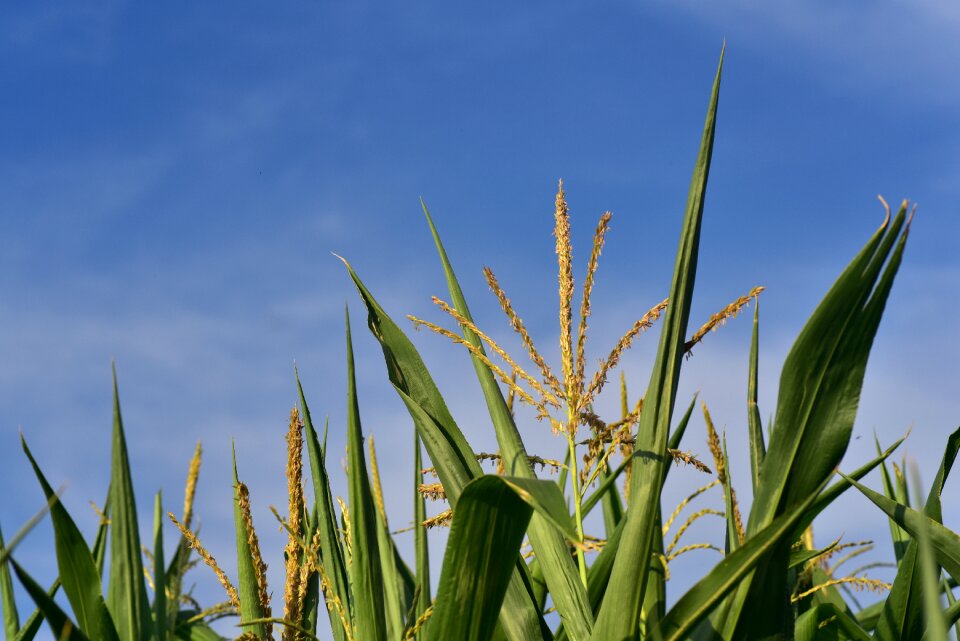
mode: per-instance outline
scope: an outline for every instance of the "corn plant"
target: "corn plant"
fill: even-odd
[[[22,628],[12,602],[12,578],[5,564],[0,569],[7,638],[30,640],[45,617],[57,638],[135,641],[220,638],[205,621],[224,612],[239,616],[239,639],[316,639],[325,627],[336,641],[479,640],[516,641],[648,641],[709,640],[946,639],[960,612],[952,591],[960,575],[960,537],[942,525],[941,492],[960,449],[960,429],[951,435],[926,500],[912,497],[905,466],[886,466],[901,439],[855,470],[839,472],[852,432],[869,353],[905,247],[912,213],[907,202],[891,213],[844,270],[804,326],[783,364],[774,419],[765,432],[757,402],[759,309],[754,305],[746,401],[752,504],[744,507],[736,496],[725,439],[717,433],[706,404],[701,405],[712,459],[707,464],[681,448],[698,399],[679,412],[676,397],[683,360],[706,335],[757,299],[764,288],[756,287],[690,332],[690,312],[720,91],[721,55],[692,178],[669,295],[640,316],[588,378],[586,352],[591,294],[610,219],[609,212],[599,220],[581,291],[577,327],[570,222],[562,182],[554,200],[560,329],[559,370],[552,369],[491,269],[484,276],[526,354],[518,360],[475,323],[429,210],[423,206],[450,298],[434,300],[456,329],[417,317],[409,320],[463,347],[470,357],[500,451],[476,453],[459,427],[416,347],[345,260],[373,338],[382,348],[387,379],[412,419],[414,556],[410,565],[399,553],[387,519],[373,439],[366,453],[356,387],[350,318],[346,315],[348,498],[333,497],[326,461],[326,427],[315,426],[300,380],[287,434],[288,514],[274,513],[287,532],[282,614],[274,612],[247,488],[234,458],[233,476],[237,565],[236,586],[191,530],[189,506],[181,517],[168,515],[183,537],[166,572],[160,533],[162,508],[157,497],[152,604],[147,596],[119,406],[115,418],[113,472],[105,519],[92,546],[85,541],[34,462],[51,508],[61,579],[47,592],[38,586],[5,548],[3,555],[39,609]],[[882,510],[889,520],[897,573],[892,585],[870,577],[865,567],[845,574],[839,567],[872,547],[869,543],[836,541],[818,548],[811,531],[817,515],[852,487]],[[646,390],[633,405],[621,374],[621,413],[605,420],[593,408],[627,348],[659,321],[660,338]],[[684,594],[667,596],[671,562],[679,555],[714,546],[706,543],[683,544],[682,534],[708,514],[723,517],[721,560]],[[211,608],[185,608],[179,586],[193,550],[216,573],[228,602]],[[534,418],[566,441],[566,460],[549,460],[527,451],[515,405],[529,405]],[[711,478],[668,514],[663,510],[662,491],[675,462]],[[432,584],[427,531],[440,525],[451,528],[438,581]],[[852,591],[866,589],[886,594],[880,601],[862,609]],[[603,513],[603,532],[587,533],[585,519],[598,505]],[[709,492],[718,492],[723,509],[689,507]],[[450,509],[426,519],[425,498],[447,501]],[[862,477],[880,468],[883,493],[862,486]],[[72,618],[50,598],[61,583],[72,610]],[[106,598],[99,579],[108,547],[112,564]],[[560,471],[555,480],[537,472],[545,467]],[[497,471],[485,474],[482,462],[495,461]],[[432,466],[421,470],[423,448]],[[559,618],[548,616],[548,599]]]

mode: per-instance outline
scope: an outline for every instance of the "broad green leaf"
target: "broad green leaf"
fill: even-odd
[[[901,235],[906,215],[905,203],[891,224],[888,219],[842,273],[803,328],[786,359],[781,376],[776,419],[760,475],[761,481],[750,512],[747,535],[757,532],[775,517],[804,499],[832,476],[848,446],[870,349],[905,246],[906,230]],[[758,567],[758,574],[742,582],[719,628],[724,639],[762,639],[787,633],[793,626],[787,601],[786,564],[789,551],[786,544],[772,554],[770,561]]]
[[[106,603],[114,621],[121,641],[141,641],[152,627],[149,601],[146,592],[136,505],[120,408],[116,371],[114,366],[113,377],[114,408],[111,473],[110,571]]]
[[[257,570],[251,548],[250,541],[253,533],[248,528],[241,509],[241,483],[239,479],[234,445],[231,442],[231,450],[233,474],[233,508],[235,531],[235,542],[237,558],[238,582],[238,590],[240,602],[240,622],[244,623],[263,618],[266,614],[260,601],[257,577]],[[251,625],[249,631],[262,638],[267,639],[267,628],[265,624],[260,623]]]
[[[15,641],[33,641],[42,626],[44,618],[43,611],[39,608],[33,612],[14,637],[7,637]],[[52,600],[55,596],[61,585],[58,577],[47,591],[47,596]]]
[[[116,640],[117,633],[104,601],[100,577],[91,551],[75,523],[58,498],[37,464],[21,434],[21,444],[48,501],[53,501],[50,509],[54,530],[55,548],[60,579],[65,593],[80,627],[86,634],[98,640]],[[44,612],[44,606],[37,600],[37,606]]]
[[[563,539],[540,515],[535,513],[532,518],[528,534],[556,608],[574,641],[588,641],[592,629],[593,618],[585,588]],[[535,479],[536,475],[529,462],[528,455],[516,425],[493,373],[478,357],[470,355],[491,418],[507,475]],[[472,316],[454,271],[426,205],[422,204],[444,271],[452,305],[460,315],[472,322]],[[483,353],[483,344],[474,331],[462,327],[464,339]]]
[[[691,589],[687,591],[667,613],[653,637],[662,641],[678,641],[686,638],[723,598],[779,545],[789,537],[803,513],[813,501],[815,494],[811,494],[805,502],[795,507],[789,512],[776,518],[769,526],[747,539],[743,545],[727,556]]]
[[[2,607],[5,634],[5,638],[9,640],[13,639],[17,634],[20,628],[19,616],[14,598],[12,578],[6,558],[0,562],[0,607]],[[7,550],[5,546],[1,529],[0,531],[0,550],[7,556]]]
[[[162,504],[162,492],[158,492],[156,496],[154,518],[154,548],[153,552],[154,576],[154,617],[155,641],[166,641],[168,617],[166,595],[164,550],[163,545],[162,526],[164,515]]]
[[[924,629],[925,579],[918,539],[909,539],[901,557],[893,586],[885,601],[882,613],[876,628],[876,638],[880,641],[898,641],[902,639],[920,639]],[[960,449],[960,430],[956,430],[949,438],[939,467],[925,504],[924,513],[938,522],[942,522],[942,511],[940,495]],[[900,526],[894,523],[895,527],[900,530]],[[939,576],[939,567],[935,572]]]
[[[415,619],[424,614],[431,602],[431,597],[429,553],[427,530],[422,524],[426,517],[425,499],[418,489],[423,482],[421,449],[419,435],[414,431],[415,450],[414,465],[414,523],[416,579],[420,592],[415,611]]]
[[[752,485],[754,494],[756,494],[759,486],[759,475],[766,452],[758,403],[758,349],[759,317],[759,298],[755,298],[754,314],[749,363],[747,402],[748,427]]]
[[[349,265],[344,262],[367,308],[369,328],[382,347],[390,381],[408,410],[443,486],[449,502],[454,510],[461,491],[470,480],[482,475],[482,470],[466,440],[451,415],[415,347],[378,304]],[[550,633],[535,603],[524,576],[518,574],[511,579],[500,615],[500,624],[510,641],[535,641],[539,639],[549,639]]]
[[[654,537],[658,511],[669,432],[683,355],[696,271],[702,215],[713,144],[723,56],[722,52],[707,113],[702,140],[691,183],[665,319],[638,429],[631,475],[630,496],[619,552],[613,566],[610,585],[603,600],[591,638],[597,641],[626,641],[635,637],[639,625]]]
[[[353,351],[349,315],[346,311],[347,379],[348,384],[347,405],[347,459],[352,550],[352,561],[349,569],[354,599],[354,640],[359,641],[387,641],[387,630],[382,595],[384,579],[382,572],[377,531],[376,509],[373,495],[371,491],[363,447],[363,439],[356,388]]]
[[[348,612],[352,609],[352,602],[345,565],[343,552],[338,534],[338,525],[333,505],[333,499],[326,467],[325,450],[318,438],[298,375],[295,371],[302,419],[304,423],[306,445],[309,457],[314,493],[314,508],[316,515],[316,525],[321,531],[320,544],[320,559],[331,584],[332,591],[339,599],[344,609]],[[347,641],[346,633],[342,626],[337,611],[328,611],[331,628],[336,641]]]
[[[63,611],[56,603],[11,557],[9,560],[18,578],[29,595],[35,602],[50,626],[55,638],[59,641],[89,641],[88,637],[81,630]],[[106,607],[101,610],[106,615]],[[100,629],[98,625],[96,629]]]
[[[514,572],[525,530],[534,509],[565,530],[572,527],[559,490],[553,482],[491,475],[485,475],[471,482],[464,490],[454,514],[438,587],[434,613],[427,625],[428,638],[432,641],[454,639],[466,641],[484,641],[491,638],[497,623],[497,615]]]

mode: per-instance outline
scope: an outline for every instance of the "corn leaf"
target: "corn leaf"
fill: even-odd
[[[573,641],[588,641],[592,629],[593,617],[585,588],[579,576],[577,568],[562,537],[554,527],[544,521],[544,517],[535,512],[532,518],[529,529],[530,540],[554,603]],[[478,357],[470,356],[485,399],[507,474],[532,479],[536,478],[515,422],[493,373]],[[466,319],[472,321],[472,317],[460,286],[426,205],[422,204],[444,271],[453,307]],[[468,328],[462,328],[464,339],[484,353],[483,345],[478,336]]]
[[[960,536],[940,523],[920,512],[890,499],[851,479],[851,483],[872,502],[908,532],[912,537],[918,537],[919,529],[923,524],[927,525],[931,545],[934,550],[937,562],[956,580],[960,579]]]
[[[901,558],[893,586],[884,604],[883,610],[877,625],[875,637],[880,641],[891,641],[903,639],[919,639],[923,634],[926,583],[919,544],[919,540],[915,538],[909,541]],[[924,514],[937,522],[942,522],[941,493],[960,449],[960,428],[948,438],[942,460],[924,506]],[[939,567],[936,572],[939,576]]]
[[[155,501],[154,526],[154,547],[153,551],[154,577],[154,615],[155,641],[166,641],[168,617],[166,595],[164,550],[163,545],[162,526],[164,515],[162,504],[162,492],[158,492]]]
[[[266,616],[259,597],[259,591],[257,579],[257,572],[251,550],[250,541],[253,533],[249,531],[240,506],[240,483],[236,460],[235,447],[231,443],[231,448],[233,475],[233,508],[235,532],[235,543],[237,556],[238,588],[240,603],[240,623],[244,624],[250,621],[261,619]],[[250,626],[249,631],[262,638],[267,638],[267,629],[264,623],[255,623]]]
[[[747,529],[748,536],[760,530],[776,516],[801,501],[833,475],[849,443],[870,349],[905,246],[906,231],[901,234],[906,214],[905,202],[891,224],[888,219],[839,277],[802,330],[787,357],[781,375],[776,420],[760,475],[762,480],[753,503]],[[788,599],[786,564],[789,556],[788,541],[759,568],[758,574],[741,584],[720,627],[722,638],[762,639],[787,633],[794,625]]]
[[[805,502],[795,507],[788,513],[778,517],[766,528],[748,539],[742,546],[727,556],[691,589],[687,591],[669,611],[652,637],[664,641],[678,641],[687,637],[721,600],[784,540],[788,540],[796,524],[815,497],[812,493]]]
[[[910,539],[906,532],[895,523],[892,519],[888,519],[894,551],[896,561],[898,566],[903,557]],[[892,482],[886,463],[881,464],[881,475],[885,494],[891,499],[896,500],[896,490]],[[875,436],[875,441],[878,452],[880,448],[879,442]]]
[[[348,311],[346,313],[347,377],[348,386],[347,403],[347,433],[349,501],[350,507],[350,528],[353,554],[349,570],[354,597],[354,637],[356,641],[387,641],[387,630],[381,593],[384,581],[378,544],[376,508],[370,486],[363,446],[363,439],[356,388],[353,351]]]
[[[830,603],[824,603],[808,610],[799,617],[796,623],[794,641],[817,641],[824,639],[836,638],[836,632],[832,630],[823,632],[832,632],[833,636],[824,635],[820,630],[828,625],[833,626],[844,633],[845,637],[854,641],[870,641],[870,635],[852,618],[843,610]]]
[[[439,477],[451,506],[455,509],[461,491],[470,480],[482,475],[482,470],[466,440],[450,413],[420,356],[413,345],[379,305],[350,266],[344,262],[367,308],[369,328],[382,347],[390,381],[407,408]],[[523,572],[511,579],[500,615],[500,623],[510,641],[535,641],[539,639],[549,639],[550,633],[536,604],[525,577],[526,567],[518,563]]]
[[[89,547],[72,518],[59,500],[37,464],[21,434],[22,447],[48,500],[52,500],[50,511],[53,524],[57,563],[62,585],[80,628],[93,639],[117,640],[117,633],[104,601],[100,577]],[[42,603],[34,599],[41,611],[48,615]]]
[[[691,183],[665,320],[637,434],[630,486],[630,499],[618,555],[614,563],[610,580],[591,638],[597,641],[625,641],[636,636],[639,624],[653,545],[660,497],[668,438],[683,355],[696,270],[702,214],[712,152],[723,57],[722,53],[713,87],[700,148]]]
[[[146,592],[136,505],[120,408],[115,366],[113,372],[114,407],[111,476],[111,490],[110,571],[106,603],[116,625],[116,629],[121,641],[139,641],[150,633],[151,626],[150,606]]]
[[[35,602],[47,621],[56,639],[60,641],[89,641],[89,637],[70,619],[56,603],[11,557],[9,560],[19,580],[29,595]],[[108,616],[105,606],[101,611],[103,615]],[[94,628],[100,630],[100,626]]]
[[[5,634],[5,638],[9,640],[14,638],[17,634],[20,628],[20,624],[19,617],[14,597],[12,578],[6,558],[0,562],[0,605],[3,611],[3,618]],[[0,529],[0,551],[3,551],[6,557],[7,553],[2,533]]]
[[[759,483],[759,475],[766,452],[758,403],[758,366],[759,298],[755,298],[755,304],[749,363],[747,405],[749,444],[751,468],[751,477],[754,495],[758,491]]]
[[[426,517],[425,499],[417,489],[423,481],[421,448],[419,435],[414,431],[415,451],[414,463],[415,467],[414,484],[414,523],[416,580],[420,591],[413,617],[418,619],[427,609],[431,603],[430,580],[429,547],[427,531],[422,524]]]
[[[321,530],[320,545],[320,559],[329,578],[334,595],[339,599],[346,612],[351,611],[352,602],[344,560],[344,554],[340,544],[336,514],[333,507],[332,493],[326,467],[325,450],[318,438],[297,372],[295,373],[301,413],[305,429],[305,438],[310,464],[314,493],[314,508],[316,515],[316,527]],[[329,610],[328,614],[335,641],[347,641],[346,633],[335,610]]]
[[[492,638],[498,620],[497,615],[514,572],[525,530],[534,509],[544,515],[548,521],[565,531],[574,530],[559,490],[553,482],[514,477],[486,475],[471,482],[464,490],[454,514],[438,587],[434,613],[427,625],[428,638],[432,641],[454,639],[466,641],[485,641]]]

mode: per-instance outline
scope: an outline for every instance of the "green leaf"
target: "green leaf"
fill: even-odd
[[[760,475],[761,482],[754,500],[747,528],[748,536],[762,529],[770,520],[804,499],[833,475],[849,443],[870,349],[905,246],[906,231],[901,234],[906,214],[906,203],[891,223],[887,220],[842,273],[803,328],[786,359],[781,376],[776,419]],[[742,583],[723,622],[718,627],[723,638],[763,639],[784,633],[794,625],[788,619],[789,611],[786,566],[789,550],[785,547],[775,551],[768,563],[761,565],[757,575]]]
[[[586,592],[575,564],[562,537],[539,514],[534,514],[528,532],[533,547],[556,607],[574,641],[588,641],[592,629],[593,619]],[[483,361],[471,354],[471,359],[493,424],[507,475],[536,479],[519,432],[494,375]],[[426,205],[421,201],[444,271],[453,307],[466,319],[472,321],[472,316],[457,279]],[[482,342],[474,332],[462,327],[464,339],[483,352]]]
[[[415,618],[422,616],[432,601],[431,597],[429,551],[427,530],[422,524],[426,517],[425,499],[418,489],[423,482],[421,449],[419,435],[414,431],[415,451],[414,463],[415,467],[414,484],[414,525],[416,578],[420,593],[416,606]]]
[[[795,507],[789,512],[776,518],[769,526],[747,539],[745,543],[735,551],[728,555],[691,589],[670,609],[652,638],[664,641],[678,641],[687,637],[721,600],[729,593],[767,556],[790,535],[803,513],[813,501],[815,495],[811,494],[805,502]]]
[[[395,390],[406,406],[440,479],[450,504],[455,509],[461,491],[470,480],[482,475],[482,470],[466,440],[453,418],[415,347],[378,304],[348,263],[344,262],[367,308],[369,328],[382,347],[389,378]],[[549,639],[550,633],[523,576],[518,574],[511,579],[500,615],[500,624],[511,641],[535,641],[539,639]]]
[[[59,641],[89,641],[88,637],[69,618],[56,603],[11,557],[9,560],[17,576],[29,595],[34,601],[43,614],[51,628],[55,639]],[[106,615],[106,608],[101,611]],[[95,629],[101,629],[98,625]]]
[[[573,527],[559,490],[553,482],[514,477],[486,475],[471,482],[464,490],[454,514],[440,578],[434,612],[427,625],[428,638],[434,641],[453,639],[468,641],[484,641],[491,638],[497,623],[497,615],[514,572],[525,530],[534,510],[565,531]]]
[[[385,508],[382,502],[383,495],[373,437],[369,439],[370,456],[369,461],[372,477],[372,490],[381,498],[379,502],[375,501],[375,524],[382,575],[382,594],[381,598],[387,627],[387,636],[392,639],[398,639],[402,637],[405,628],[403,617],[406,609],[401,590],[401,583]]]
[[[75,523],[56,495],[37,464],[21,434],[21,444],[48,501],[52,501],[50,509],[54,530],[56,556],[61,583],[79,625],[84,632],[95,639],[116,640],[117,634],[103,598],[100,577],[91,551]],[[43,611],[43,605],[37,600],[38,607]]]
[[[168,617],[166,595],[164,550],[163,545],[162,526],[164,515],[162,504],[162,492],[158,492],[155,501],[154,526],[154,549],[153,553],[154,573],[154,609],[155,641],[167,641],[167,629]]]
[[[766,448],[763,435],[761,419],[758,406],[758,343],[759,321],[759,297],[754,300],[755,304],[749,363],[747,405],[749,444],[751,467],[751,476],[754,494],[758,491],[760,471],[766,452]]]
[[[233,469],[233,507],[235,531],[235,542],[237,557],[238,581],[238,588],[240,603],[240,624],[261,619],[267,615],[260,601],[257,577],[257,571],[250,544],[251,534],[246,523],[240,505],[241,497],[235,450],[231,442],[231,450]],[[268,637],[266,624],[256,623],[251,626],[249,631],[264,639]]]
[[[638,629],[652,550],[658,511],[669,431],[677,390],[695,278],[703,207],[712,152],[723,57],[722,52],[710,100],[700,148],[690,187],[664,325],[640,420],[635,448],[637,453],[632,464],[630,496],[619,552],[613,566],[611,578],[591,638],[597,641],[623,641],[634,638]]]
[[[822,638],[820,634],[821,627],[831,621],[830,625],[835,625],[850,639],[854,641],[870,641],[870,636],[858,623],[845,612],[831,603],[822,603],[807,611],[797,618],[794,641],[816,641]]]
[[[363,446],[363,439],[356,388],[353,351],[348,310],[345,315],[346,320],[347,370],[348,391],[347,398],[347,458],[350,513],[350,528],[353,554],[350,569],[350,575],[354,598],[354,638],[358,641],[387,641],[387,630],[381,593],[384,581],[379,550],[375,504],[369,481]]]
[[[332,493],[326,467],[325,450],[318,438],[298,375],[295,370],[297,388],[305,430],[306,444],[309,457],[314,493],[317,526],[321,532],[320,558],[333,590],[346,612],[352,611],[352,602],[345,565],[343,551],[340,545],[337,518],[333,506]],[[347,641],[346,632],[343,628],[338,613],[334,610],[328,611],[331,628],[336,641]]]
[[[12,578],[6,558],[0,562],[0,607],[2,607],[5,633],[5,639],[13,639],[17,634],[20,628],[20,624],[19,617],[14,597]],[[2,534],[2,530],[0,530],[0,551],[3,551],[5,555],[8,554]]]
[[[918,539],[908,540],[898,566],[898,571],[890,592],[885,600],[882,613],[878,621],[875,636],[880,641],[891,641],[905,639],[919,639],[923,633],[924,608],[926,584]],[[924,513],[937,522],[942,522],[942,511],[940,495],[960,449],[960,430],[956,430],[948,439],[942,459],[925,504]],[[894,523],[895,527],[900,531],[900,526]]]
[[[899,564],[903,557],[910,539],[906,532],[901,528],[892,520],[888,519],[896,562]],[[885,461],[881,466],[881,473],[885,495],[896,501],[896,490],[892,482]],[[875,442],[878,453],[880,449],[879,442],[875,437]]]
[[[924,637],[932,641],[947,641],[947,624],[941,608],[939,593],[939,586],[940,568],[936,565],[931,547],[928,529],[925,523],[921,521],[917,539],[919,551],[918,556],[921,578],[921,590],[925,628]]]
[[[106,604],[115,622],[118,635],[122,641],[141,641],[151,628],[150,604],[146,592],[136,505],[120,408],[115,366],[113,370],[114,416],[112,447],[111,486],[110,574]]]
[[[876,505],[914,537],[918,537],[920,529],[925,523],[929,532],[931,545],[935,551],[936,561],[955,579],[960,578],[960,536],[933,519],[916,510],[907,507],[882,495],[851,479],[851,483]]]

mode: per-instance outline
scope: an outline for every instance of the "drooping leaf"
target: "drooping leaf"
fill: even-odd
[[[117,387],[116,371],[114,366],[113,373],[114,405],[111,474],[111,486],[110,571],[106,603],[116,625],[116,629],[121,641],[141,641],[152,627],[150,605],[146,592],[136,505]]]
[[[812,608],[801,615],[796,621],[794,641],[818,641],[827,638],[820,633],[824,625],[835,625],[850,639],[854,641],[870,641],[870,635],[853,619],[847,613],[830,603],[824,603]]]
[[[661,489],[669,432],[683,355],[696,271],[703,207],[712,153],[723,56],[722,52],[713,87],[700,148],[691,182],[666,315],[637,433],[630,488],[630,498],[618,555],[614,563],[610,580],[591,638],[597,641],[625,641],[634,638],[639,624],[653,545]]]

